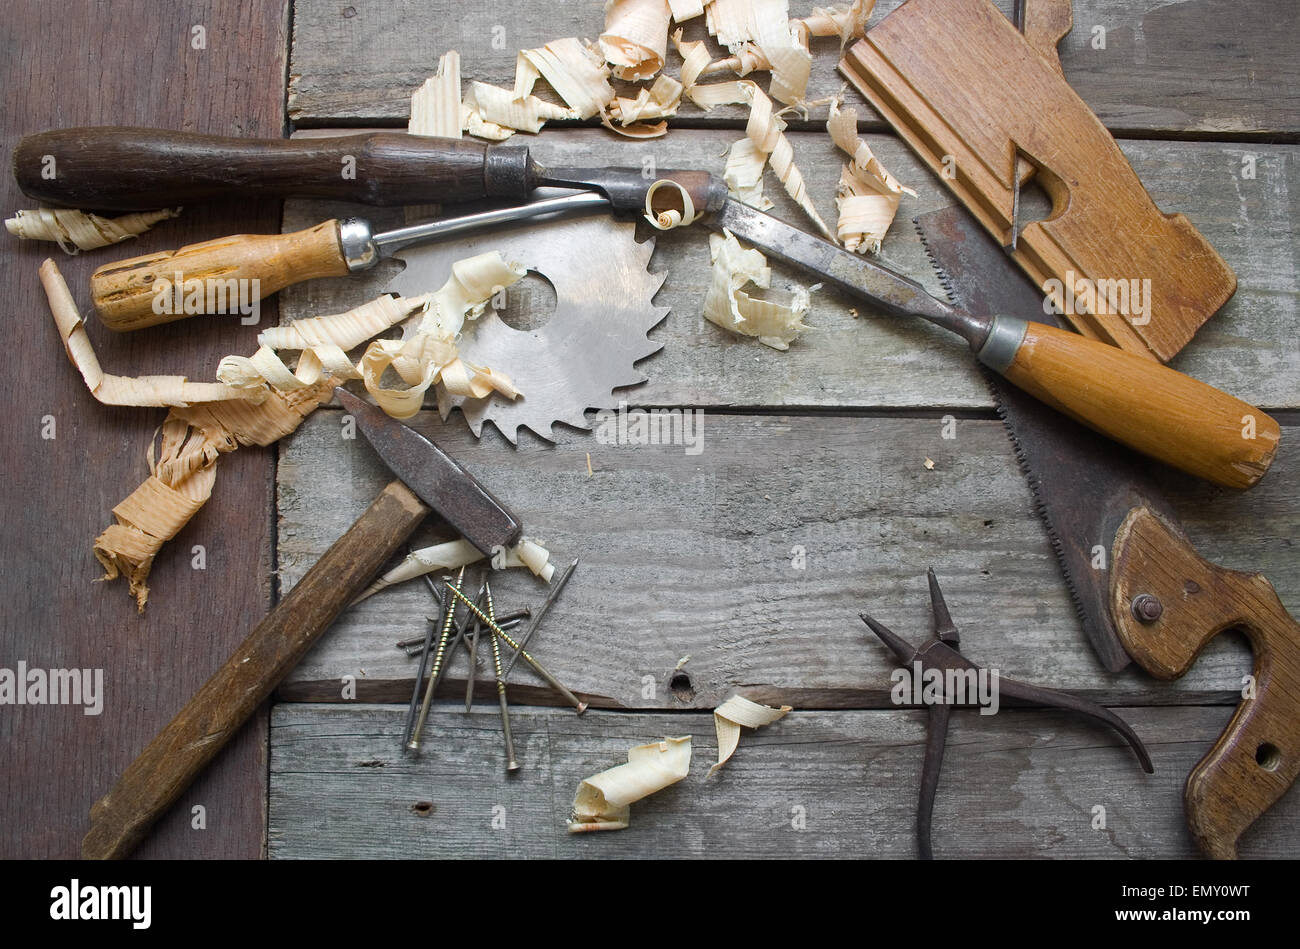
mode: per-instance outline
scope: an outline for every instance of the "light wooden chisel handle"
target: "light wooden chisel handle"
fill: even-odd
[[[235,734],[386,561],[403,544],[430,509],[401,481],[393,481],[264,619],[166,727],[129,766],[109,792],[90,809],[91,827],[82,844],[83,859],[124,858]]]
[[[113,330],[128,331],[203,314],[216,316],[246,312],[247,306],[290,285],[313,278],[346,275],[350,270],[340,242],[340,221],[331,219],[306,230],[278,235],[235,235],[111,263],[97,269],[91,277],[92,300],[102,322]]]
[[[1106,344],[1039,323],[999,318],[1003,327],[1019,325],[1027,327],[1009,365],[991,364],[1013,383],[1049,405],[1093,429],[1144,454],[1216,484],[1235,489],[1250,488],[1266,473],[1276,453],[1281,430],[1277,422],[1259,409],[1194,378]]]

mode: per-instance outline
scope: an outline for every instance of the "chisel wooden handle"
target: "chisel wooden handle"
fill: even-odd
[[[998,317],[980,358],[1036,398],[1105,435],[1179,469],[1225,487],[1244,489],[1256,484],[1272,463],[1281,433],[1277,422],[1259,409],[1191,377],[1109,345],[1039,323]]]
[[[131,127],[83,127],[43,132],[23,138],[13,153],[13,174],[25,194],[48,204],[95,210],[145,210],[224,198],[315,197],[377,205],[394,205],[464,201],[493,197],[523,199],[535,184],[526,147],[488,146],[480,142],[384,133],[287,140],[244,139]]]
[[[1203,853],[1215,859],[1235,859],[1240,835],[1290,789],[1300,772],[1300,625],[1287,612],[1269,581],[1261,575],[1226,570],[1201,558],[1182,535],[1144,506],[1132,510],[1116,533],[1112,558],[1111,609],[1121,641],[1134,660],[1152,675],[1166,680],[1183,676],[1209,641],[1227,629],[1241,629],[1255,651],[1252,681],[1242,683],[1242,699],[1226,729],[1188,776],[1184,793],[1187,824]],[[1139,620],[1132,603],[1139,596],[1154,598],[1155,609],[1150,604]]]
[[[186,246],[176,250],[144,255],[101,266],[91,277],[92,300],[102,322],[113,330],[126,331],[181,319],[200,313],[236,313],[239,304],[259,300],[291,284],[314,278],[345,275],[350,271],[340,243],[338,220],[331,220],[299,232],[273,235],[235,235]],[[193,303],[202,302],[202,310],[185,302],[193,294],[198,294]]]
[[[335,543],[251,633],[224,664],[125,771],[111,790],[91,808],[91,829],[82,842],[82,857],[90,859],[124,858],[267,697],[422,520],[430,509],[399,480],[390,483],[346,533]]]

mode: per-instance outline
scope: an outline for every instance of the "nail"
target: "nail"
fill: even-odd
[[[412,695],[404,727],[403,746],[408,746],[413,736],[419,701],[421,686],[428,669],[434,631],[440,624],[439,620],[429,619],[427,632],[422,638],[414,641],[422,644],[418,651],[421,655],[419,670],[414,682]],[[442,606],[443,599],[438,590],[431,585],[437,601]],[[414,655],[414,651],[407,654]]]
[[[520,766],[517,760],[511,729],[505,683],[502,674],[500,643],[497,635],[493,634],[491,640],[498,698],[503,730],[507,772],[517,771]],[[495,614],[493,600],[489,584],[485,584],[487,613],[489,620],[495,622]]]
[[[545,667],[527,652],[519,649],[518,645],[499,625],[492,621],[466,598],[461,592],[449,586],[456,598],[467,604],[494,634],[510,647],[516,649],[518,653],[549,685],[563,696],[581,714],[588,708],[588,704],[578,699],[574,693],[561,684]]]
[[[579,562],[576,558],[565,570],[559,579],[551,589],[540,607],[532,618],[529,628],[521,640],[514,654],[505,667],[504,677],[508,677],[520,655],[539,626],[546,613],[564,588]]]
[[[531,609],[523,608],[503,615],[498,621],[498,625],[503,629],[511,629],[516,627],[531,615]],[[406,640],[398,641],[396,647],[406,650],[408,655],[413,656],[419,653],[421,645],[426,637],[421,636]]]
[[[406,748],[411,751],[418,751],[423,728],[427,718],[432,698],[440,672],[455,614],[455,601],[448,598],[445,602],[442,628],[437,649],[417,721],[414,730],[406,744]],[[458,574],[455,587],[448,586],[459,594],[459,587],[463,581],[465,569],[462,565]]]

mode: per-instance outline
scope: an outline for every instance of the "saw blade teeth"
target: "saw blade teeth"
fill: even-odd
[[[913,218],[913,223],[923,249],[946,297],[946,302],[956,305],[956,296],[950,279],[945,269],[941,266],[930,247],[923,229],[918,218]]]

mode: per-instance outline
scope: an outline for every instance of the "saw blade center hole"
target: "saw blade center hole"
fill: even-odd
[[[539,330],[548,323],[555,313],[557,304],[557,294],[550,280],[538,271],[529,270],[527,274],[513,285],[503,289],[492,297],[491,304],[498,318],[509,327],[518,331],[527,332]]]

